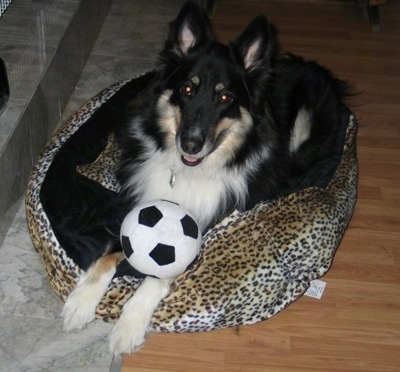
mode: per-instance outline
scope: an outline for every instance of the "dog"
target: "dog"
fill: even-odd
[[[130,105],[130,117],[115,134],[122,151],[122,158],[117,172],[122,188],[119,198],[130,208],[143,202],[156,199],[166,199],[184,206],[197,220],[203,232],[235,210],[249,210],[259,203],[282,197],[305,187],[326,187],[341,158],[346,128],[342,120],[347,84],[333,76],[331,72],[314,62],[306,62],[301,57],[280,53],[275,29],[263,14],[254,19],[236,40],[228,45],[220,44],[213,35],[209,19],[197,3],[186,2],[171,26],[156,69],[141,95]],[[101,247],[100,256],[80,278],[78,283],[67,299],[63,309],[64,326],[66,330],[80,329],[94,319],[96,308],[114,275],[119,262],[124,258],[119,244],[110,234],[110,242]],[[110,349],[114,354],[133,353],[144,343],[152,315],[159,302],[168,294],[173,279],[159,279],[146,277],[124,307],[122,314],[110,334]]]

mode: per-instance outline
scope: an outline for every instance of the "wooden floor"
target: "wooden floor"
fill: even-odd
[[[216,31],[222,41],[232,40],[252,17],[264,11],[278,27],[283,50],[293,52],[318,61],[331,69],[339,76],[352,82],[361,94],[352,100],[353,109],[359,121],[358,150],[360,172],[358,202],[351,222],[335,258],[332,268],[323,279],[328,284],[321,300],[304,297],[270,320],[255,325],[198,334],[152,334],[140,352],[124,359],[122,371],[317,371],[400,371],[400,1],[392,0],[380,8],[381,28],[380,33],[372,33],[365,14],[350,1],[320,6],[316,2],[238,1],[221,0],[214,14]]]

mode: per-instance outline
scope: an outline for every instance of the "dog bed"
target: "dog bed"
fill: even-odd
[[[233,213],[204,235],[201,256],[196,265],[175,280],[170,294],[160,303],[153,316],[151,324],[152,330],[158,332],[193,332],[256,323],[275,315],[304,294],[312,280],[319,278],[328,271],[349,221],[356,201],[357,179],[358,171],[355,146],[357,129],[355,119],[346,108],[342,117],[348,124],[342,158],[336,172],[326,188],[308,188],[272,202],[259,204],[253,210]],[[64,209],[74,204],[79,210],[79,203],[96,203],[93,196],[118,192],[119,188],[114,172],[119,153],[113,137],[115,123],[124,119],[127,103],[139,94],[151,76],[151,72],[139,77],[112,85],[84,104],[55,134],[42,152],[29,180],[26,196],[26,207],[29,229],[34,246],[41,258],[53,289],[64,301],[76,284],[80,273],[88,267],[79,267],[75,262],[76,253],[64,246],[59,218],[66,218]],[[128,274],[126,263],[118,271],[96,311],[96,316],[107,321],[115,321],[119,317],[122,307],[135,291],[143,278]],[[54,206],[47,200],[48,193],[56,194],[57,202]]]

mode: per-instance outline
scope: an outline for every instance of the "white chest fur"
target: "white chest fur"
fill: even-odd
[[[182,163],[179,156],[175,153],[156,151],[153,155],[132,170],[133,176],[130,183],[130,189],[139,202],[157,199],[169,200],[179,204],[193,214],[202,229],[206,227],[215,216],[217,212],[223,211],[233,196],[238,207],[242,206],[247,195],[247,185],[245,177],[237,171],[213,166],[211,159],[204,159],[202,163],[194,167],[187,166]]]

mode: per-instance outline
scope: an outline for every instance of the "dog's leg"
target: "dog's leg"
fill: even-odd
[[[116,271],[117,264],[124,258],[122,251],[106,255],[100,258],[81,276],[77,285],[67,298],[62,311],[62,316],[64,320],[64,330],[69,331],[75,329],[80,329],[95,318],[95,311],[97,306],[106,292],[109,285]]]
[[[131,353],[135,351],[144,343],[153,313],[159,303],[168,293],[173,279],[158,279],[151,277],[146,277],[138,288],[134,295],[125,305],[121,316],[111,332],[110,337],[110,350],[113,354],[117,355],[125,353]]]

